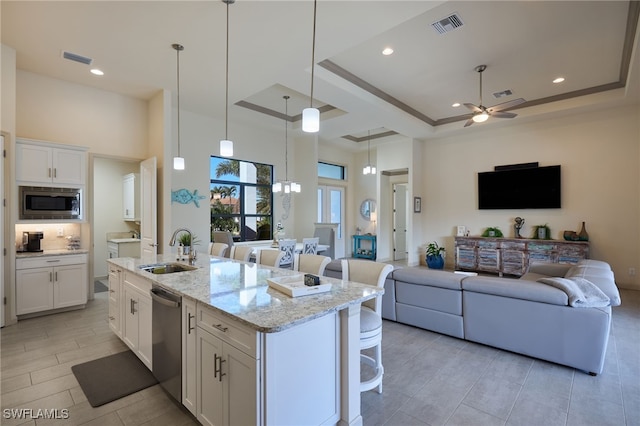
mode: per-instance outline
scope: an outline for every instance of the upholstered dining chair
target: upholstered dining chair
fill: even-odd
[[[331,260],[330,257],[314,254],[306,254],[302,253],[300,254],[296,253],[294,257],[294,263],[293,270],[316,275],[322,276],[326,267]]]
[[[247,262],[249,261],[253,248],[249,246],[242,246],[234,245],[231,250],[230,258],[236,260]]]
[[[283,239],[279,241],[279,247],[280,251],[284,252],[284,255],[280,262],[280,267],[290,269],[293,267],[295,247],[296,245],[296,239]]]
[[[257,250],[256,257],[256,263],[269,266],[279,267],[281,261],[284,256],[284,252],[280,250],[266,249]]]
[[[231,247],[235,246],[234,245],[234,241],[231,232],[227,231],[213,231],[213,243],[220,243],[227,244],[229,249],[225,252],[225,257],[230,257]]]
[[[360,317],[360,349],[375,348],[373,357],[361,353],[361,361],[375,369],[375,377],[361,382],[360,387],[361,392],[367,391],[376,388],[378,393],[382,393],[382,381],[384,370],[382,363],[382,295],[362,303]],[[387,275],[393,271],[393,265],[373,261],[353,259],[342,259],[342,279],[371,285],[376,287],[383,288]]]
[[[227,253],[228,246],[227,244],[214,242],[215,243],[210,243],[210,254],[214,256],[223,257],[225,257],[226,251]]]
[[[302,253],[305,254],[317,254],[317,247],[319,243],[319,237],[314,237],[310,238],[303,238],[302,244],[303,242]]]

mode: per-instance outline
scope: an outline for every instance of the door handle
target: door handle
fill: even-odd
[[[49,274],[49,278],[50,282],[53,282],[53,274],[51,271]]]
[[[226,375],[227,374],[222,372],[222,363],[226,361],[222,356],[218,356],[217,354],[214,354],[214,378],[218,378],[221,383],[222,381],[222,377]]]
[[[188,313],[188,334],[190,334],[192,333],[190,332],[196,328],[191,325],[191,320],[196,317],[190,313]]]

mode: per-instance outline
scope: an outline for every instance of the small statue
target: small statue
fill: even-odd
[[[525,219],[520,217],[516,217],[515,220],[514,231],[515,229],[515,238],[522,238],[521,234],[520,236],[520,231],[523,226],[525,222]]]

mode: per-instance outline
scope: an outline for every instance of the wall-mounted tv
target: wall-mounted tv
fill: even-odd
[[[561,208],[561,165],[538,167],[521,167],[513,166],[496,167],[495,171],[478,173],[478,206],[480,210],[499,209],[536,209]]]

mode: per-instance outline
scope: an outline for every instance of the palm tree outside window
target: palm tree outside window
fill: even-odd
[[[273,197],[271,189],[273,172],[273,166],[271,165],[212,156],[210,160],[210,193],[211,231],[230,231],[236,241],[272,240]]]

